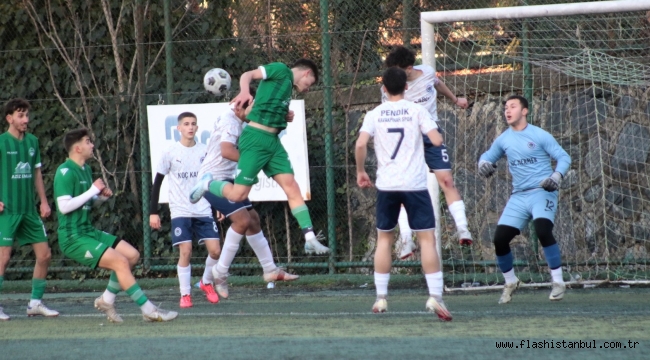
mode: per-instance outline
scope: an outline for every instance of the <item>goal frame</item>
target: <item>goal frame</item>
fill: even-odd
[[[450,22],[513,19],[544,17],[552,17],[593,14],[628,12],[650,10],[650,0],[611,0],[609,1],[598,1],[575,3],[567,3],[547,5],[533,5],[509,7],[438,11],[429,11],[420,13],[421,30],[422,63],[436,69],[435,58],[435,36],[434,25],[439,23]],[[430,188],[433,203],[435,219],[435,231],[436,243],[439,257],[442,263],[440,222],[441,208],[439,197],[439,185],[434,176]]]

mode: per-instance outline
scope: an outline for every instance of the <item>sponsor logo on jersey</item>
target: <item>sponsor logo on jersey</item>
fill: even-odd
[[[16,155],[19,153],[16,151],[7,151],[7,154],[10,155]]]
[[[176,227],[174,231],[175,236],[180,236],[182,233],[182,231],[180,227]]]
[[[409,115],[409,109],[407,108],[401,108],[403,109],[393,110],[381,110],[380,115],[381,116],[396,116]]]
[[[179,172],[176,174],[179,179],[185,179],[197,178],[198,176],[198,171],[194,172]]]
[[[29,153],[30,157],[33,157],[35,154],[35,149],[32,147],[29,148]]]
[[[509,161],[509,165],[512,167],[524,166],[528,165],[535,164],[538,162],[536,157],[529,157],[531,158],[519,159]]]
[[[528,142],[527,145],[527,147],[530,149],[534,149],[536,148],[536,144],[535,143],[531,141],[532,142]]]
[[[64,168],[60,170],[62,171],[61,172],[63,176],[65,176],[69,169],[65,168]]]
[[[425,103],[429,101],[431,98],[431,96],[424,96],[420,98],[413,101],[413,102],[417,104],[421,103]]]
[[[19,162],[16,167],[12,176],[12,179],[17,179],[32,178],[32,170],[30,164],[25,162]]]

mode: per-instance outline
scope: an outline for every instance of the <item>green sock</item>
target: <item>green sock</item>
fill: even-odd
[[[223,194],[223,190],[226,185],[230,183],[226,181],[224,181],[214,180],[209,183],[209,192],[213,194],[220,197],[224,197]]]
[[[136,283],[128,289],[126,291],[129,296],[135,301],[138,306],[141,306],[148,301],[147,297],[141,289],[139,285]]]
[[[308,209],[306,205],[301,205],[291,210],[294,216],[298,222],[301,229],[305,229],[309,228],[310,230],[313,226],[312,223]]]
[[[2,275],[0,275],[0,292],[1,292],[3,285],[4,280],[4,276]]]
[[[114,294],[118,294],[121,290],[116,273],[112,270],[107,288],[108,291]]]
[[[46,280],[44,279],[33,278],[32,281],[32,292],[31,299],[38,300],[42,299],[46,286]]]

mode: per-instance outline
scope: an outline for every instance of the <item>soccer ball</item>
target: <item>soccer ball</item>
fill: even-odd
[[[224,70],[220,68],[213,68],[206,73],[204,77],[203,83],[205,90],[209,93],[219,97],[224,95],[230,89],[231,85],[231,78],[229,74]]]

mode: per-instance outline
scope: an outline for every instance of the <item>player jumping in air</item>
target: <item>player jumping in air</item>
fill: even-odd
[[[200,288],[205,294],[209,302],[218,303],[219,297],[215,291],[213,285],[212,267],[217,263],[220,255],[220,246],[218,229],[212,215],[210,204],[205,199],[194,204],[190,203],[187,197],[187,192],[199,181],[198,173],[206,153],[206,145],[195,142],[195,135],[198,129],[196,114],[189,112],[184,112],[179,115],[177,128],[181,136],[180,141],[173,144],[164,152],[158,165],[157,172],[152,189],[151,204],[150,226],[157,231],[161,228],[160,218],[158,214],[158,203],[161,183],[166,175],[170,174],[169,201],[171,217],[172,246],[178,247],[179,257],[177,268],[181,296],[180,301],[180,308],[188,308],[193,306],[191,295],[191,272],[192,238],[197,239],[199,245],[205,244],[208,254],[205,262],[206,266],[200,284]]]
[[[36,258],[33,274],[31,299],[27,307],[27,316],[42,315],[48,317],[55,317],[59,315],[57,311],[49,309],[41,302],[46,286],[46,279],[51,253],[44,225],[41,219],[49,216],[51,212],[46,196],[41,170],[41,158],[38,139],[27,131],[30,105],[25,99],[12,99],[6,103],[4,109],[5,117],[9,125],[8,131],[0,135],[0,290],[2,289],[4,274],[11,256],[12,246],[15,240],[20,246],[31,245]],[[34,188],[38,194],[40,201],[40,217],[36,210]],[[10,320],[0,306],[0,320]]]
[[[508,98],[505,104],[505,115],[509,128],[496,139],[488,151],[481,155],[478,165],[478,172],[486,178],[492,176],[496,170],[496,162],[505,154],[508,160],[508,167],[512,176],[513,192],[499,220],[494,237],[495,251],[498,265],[504,276],[506,283],[498,303],[502,304],[510,302],[513,293],[521,283],[513,271],[513,257],[509,244],[532,217],[535,230],[543,249],[552,277],[552,290],[548,299],[555,301],[561,300],[566,292],[562,274],[560,249],[553,235],[554,219],[558,204],[558,191],[560,182],[572,163],[570,157],[550,134],[540,128],[527,123],[528,101],[523,97],[514,95]],[[557,164],[554,172],[551,166],[551,159],[556,160]]]
[[[438,121],[437,110],[437,92],[442,94],[458,106],[464,109],[468,107],[467,99],[460,97],[456,97],[444,83],[438,79],[433,68],[427,65],[415,65],[415,54],[410,50],[402,46],[397,46],[390,52],[385,61],[385,67],[391,67],[395,66],[404,70],[407,75],[408,90],[404,93],[405,99],[421,105],[427,109],[435,121]],[[455,186],[452,176],[450,159],[445,144],[436,146],[431,143],[427,136],[423,136],[425,159],[427,166],[433,173],[445,196],[449,210],[456,224],[460,245],[472,245],[472,236],[469,230],[465,210],[465,206],[458,190]],[[401,242],[400,258],[404,259],[411,256],[414,246],[406,215],[403,208],[400,213],[400,219],[399,223]],[[382,102],[387,101],[387,94],[382,90]],[[430,191],[431,198],[439,196]]]
[[[229,268],[239,248],[240,243],[245,233],[247,241],[255,253],[263,269],[265,282],[290,281],[300,277],[289,273],[276,266],[267,240],[262,232],[259,215],[253,208],[248,198],[241,202],[233,202],[210,193],[206,192],[203,197],[217,210],[233,222],[226,233],[222,252],[218,262],[212,269],[217,292],[223,298],[229,298],[227,278]],[[199,177],[207,175],[215,180],[233,182],[240,155],[237,145],[245,119],[245,111],[251,107],[245,103],[236,115],[235,110],[229,109],[221,114],[216,120],[208,145],[206,157],[201,166]],[[255,95],[251,88],[251,94]]]
[[[112,191],[106,186],[101,178],[92,181],[92,171],[86,161],[92,158],[94,146],[87,129],[82,128],[70,131],[64,135],[64,145],[69,157],[56,171],[54,182],[54,194],[57,205],[59,245],[63,254],[81,264],[90,267],[111,270],[110,278],[106,291],[93,302],[96,308],[107,315],[109,321],[119,323],[123,321],[114,308],[115,295],[122,289],[134,300],[141,310],[144,320],[148,322],[169,321],[177,317],[177,312],[163,310],[153,305],[147,298],[136,281],[130,269],[139,261],[139,252],[127,242],[105,232],[95,229],[91,223],[90,211],[112,196]]]
[[[373,187],[364,166],[369,138],[374,137],[374,146],[378,164],[376,185],[377,189],[376,222],[378,233],[377,247],[374,260],[374,275],[377,298],[371,310],[376,313],[387,311],[387,294],[391,265],[391,248],[393,240],[393,231],[397,225],[400,209],[402,205],[406,210],[410,227],[415,231],[420,244],[422,269],[425,274],[430,296],[426,304],[426,309],[435,313],[442,321],[451,321],[452,317],[442,300],[443,284],[443,276],[434,236],[435,221],[431,199],[427,190],[427,170],[424,157],[422,134],[426,135],[433,144],[440,146],[443,140],[435,122],[425,108],[404,99],[404,92],[407,88],[407,74],[401,69],[392,66],[382,74],[383,90],[387,95],[387,101],[370,112],[365,116],[356,145],[357,184],[362,188]]]
[[[298,184],[295,180],[291,162],[277,134],[287,126],[287,117],[293,86],[300,92],[306,92],[318,79],[318,68],[313,61],[306,59],[299,59],[290,68],[283,63],[272,63],[244,73],[240,80],[241,92],[232,100],[237,111],[241,110],[242,106],[253,101],[249,88],[252,80],[261,80],[251,112],[247,117],[250,122],[244,129],[239,140],[239,157],[234,184],[227,181],[210,179],[209,176],[202,178],[190,194],[190,200],[195,203],[208,191],[217,196],[222,197],[234,202],[242,202],[247,199],[253,185],[258,182],[257,176],[260,170],[278,183],[287,196],[289,206],[305,237],[305,252],[309,254],[323,254],[329,252],[329,248],[319,243],[320,237],[314,234],[311,218]]]

